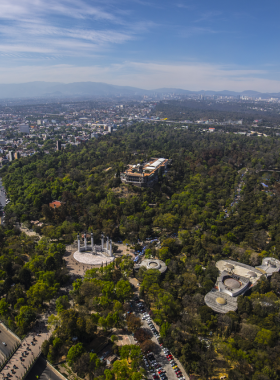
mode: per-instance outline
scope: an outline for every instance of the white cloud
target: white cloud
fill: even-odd
[[[130,40],[138,38],[139,35],[145,33],[156,25],[152,22],[146,21],[137,21],[133,23],[130,19],[119,17],[119,10],[115,8],[115,13],[106,11],[100,7],[94,6],[83,0],[41,0],[13,0],[12,5],[10,0],[0,0],[0,37],[0,54],[11,51],[18,53],[32,53],[31,59],[37,59],[36,55],[44,54],[63,55],[66,57],[85,57],[92,56],[98,50],[102,52],[117,44],[123,44]]]
[[[127,66],[134,69],[132,74],[118,76],[117,81],[125,81],[125,84],[129,84],[133,86],[141,85],[141,87],[150,89],[162,87],[179,88],[191,90],[225,90],[225,89],[238,91],[249,90],[247,89],[266,92],[278,92],[280,88],[280,81],[267,79],[267,71],[241,68],[236,67],[232,68],[225,66],[194,62],[183,64],[168,64],[131,62]]]
[[[76,67],[72,65],[25,66],[13,68],[1,68],[0,73],[0,83],[19,83],[31,81],[55,81],[67,83],[82,81],[87,81],[104,82],[119,85],[125,85],[148,89],[154,89],[162,87],[179,88],[191,90],[233,90],[237,91],[252,90],[263,92],[278,92],[280,88],[280,81],[267,79],[265,70],[252,70],[241,68],[231,68],[215,65],[196,63],[176,64],[168,64],[133,62],[125,62],[127,63],[102,66],[94,66]]]
[[[96,7],[89,5],[84,1],[80,0],[48,0],[47,2],[43,0],[13,0],[12,2],[9,0],[1,0],[0,5],[0,19],[22,20],[23,17],[29,17],[32,19],[35,15],[39,17],[51,14],[62,15],[74,18],[84,18],[95,17],[96,19],[100,19],[114,21],[118,21],[117,17],[111,13],[105,11],[100,7]]]

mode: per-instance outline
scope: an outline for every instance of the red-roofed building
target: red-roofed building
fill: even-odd
[[[59,201],[54,201],[50,203],[49,202],[49,207],[53,208],[57,208],[61,206],[61,202]]]

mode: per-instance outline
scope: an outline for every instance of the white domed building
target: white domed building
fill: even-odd
[[[255,268],[248,265],[230,260],[221,260],[216,263],[216,267],[219,269],[220,273],[214,288],[206,294],[204,299],[207,306],[220,313],[225,313],[237,310],[237,298],[255,285],[256,285],[262,275],[271,276],[274,272],[278,272],[280,269],[280,261],[273,258],[264,258],[262,264],[262,265]]]

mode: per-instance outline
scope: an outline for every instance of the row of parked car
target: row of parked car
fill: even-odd
[[[154,353],[148,352],[145,356],[143,353],[143,359],[145,364],[146,370],[151,372],[151,373],[153,380],[167,380],[167,378],[166,374],[164,370],[156,360],[153,354]],[[143,313],[142,320],[147,320],[148,324],[155,336],[159,339],[159,335],[153,324],[151,319],[149,313],[145,312],[145,308],[143,303],[141,302],[140,301],[138,297],[135,297],[136,306],[138,310],[142,315]],[[138,343],[137,341],[136,339],[136,343]],[[152,368],[152,370],[149,369]]]
[[[159,336],[159,334],[155,327],[149,314],[150,313],[144,313],[142,317],[142,320],[146,320],[152,332],[157,339],[159,343],[160,334]]]
[[[142,320],[146,320],[162,349],[165,355],[173,369],[175,373],[177,378],[180,380],[185,380],[180,369],[179,368],[172,355],[168,349],[164,347],[162,343],[160,343],[160,336],[154,325],[150,316],[149,313],[145,312],[147,313],[143,313]],[[159,375],[161,379],[167,379],[165,372],[157,362],[155,361],[155,368],[158,372],[158,376]],[[157,379],[156,374],[152,374],[154,380],[156,380]],[[152,359],[155,360],[154,358]]]
[[[156,338],[159,344],[175,373],[177,378],[180,380],[185,380],[185,377],[183,377],[182,373],[169,350],[163,346],[160,342],[160,335],[156,329],[151,318],[149,313],[145,311],[145,307],[143,303],[139,299],[138,297],[134,297],[138,311],[142,314],[142,320],[146,320],[149,327]],[[152,368],[151,373],[153,380],[166,380],[168,379],[165,371],[155,358],[154,353],[148,352],[145,356],[143,353],[143,358],[145,365],[146,369],[149,371],[150,368]]]
[[[182,373],[169,350],[166,348],[162,347],[162,343],[161,346],[164,353],[170,364],[175,372],[176,375],[179,380],[185,380],[185,377],[183,377]]]
[[[151,372],[152,378],[155,380],[159,380],[159,379],[163,380],[167,380],[166,372],[156,360],[153,354],[154,353],[148,352],[145,358],[145,355],[144,358],[144,362],[147,369],[150,367],[152,367],[153,368]]]

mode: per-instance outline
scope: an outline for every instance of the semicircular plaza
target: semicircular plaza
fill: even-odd
[[[75,260],[81,263],[86,264],[99,266],[103,264],[103,265],[107,263],[107,264],[111,263],[114,259],[114,257],[110,257],[104,256],[98,253],[94,254],[91,252],[82,252],[76,251],[73,256]]]

